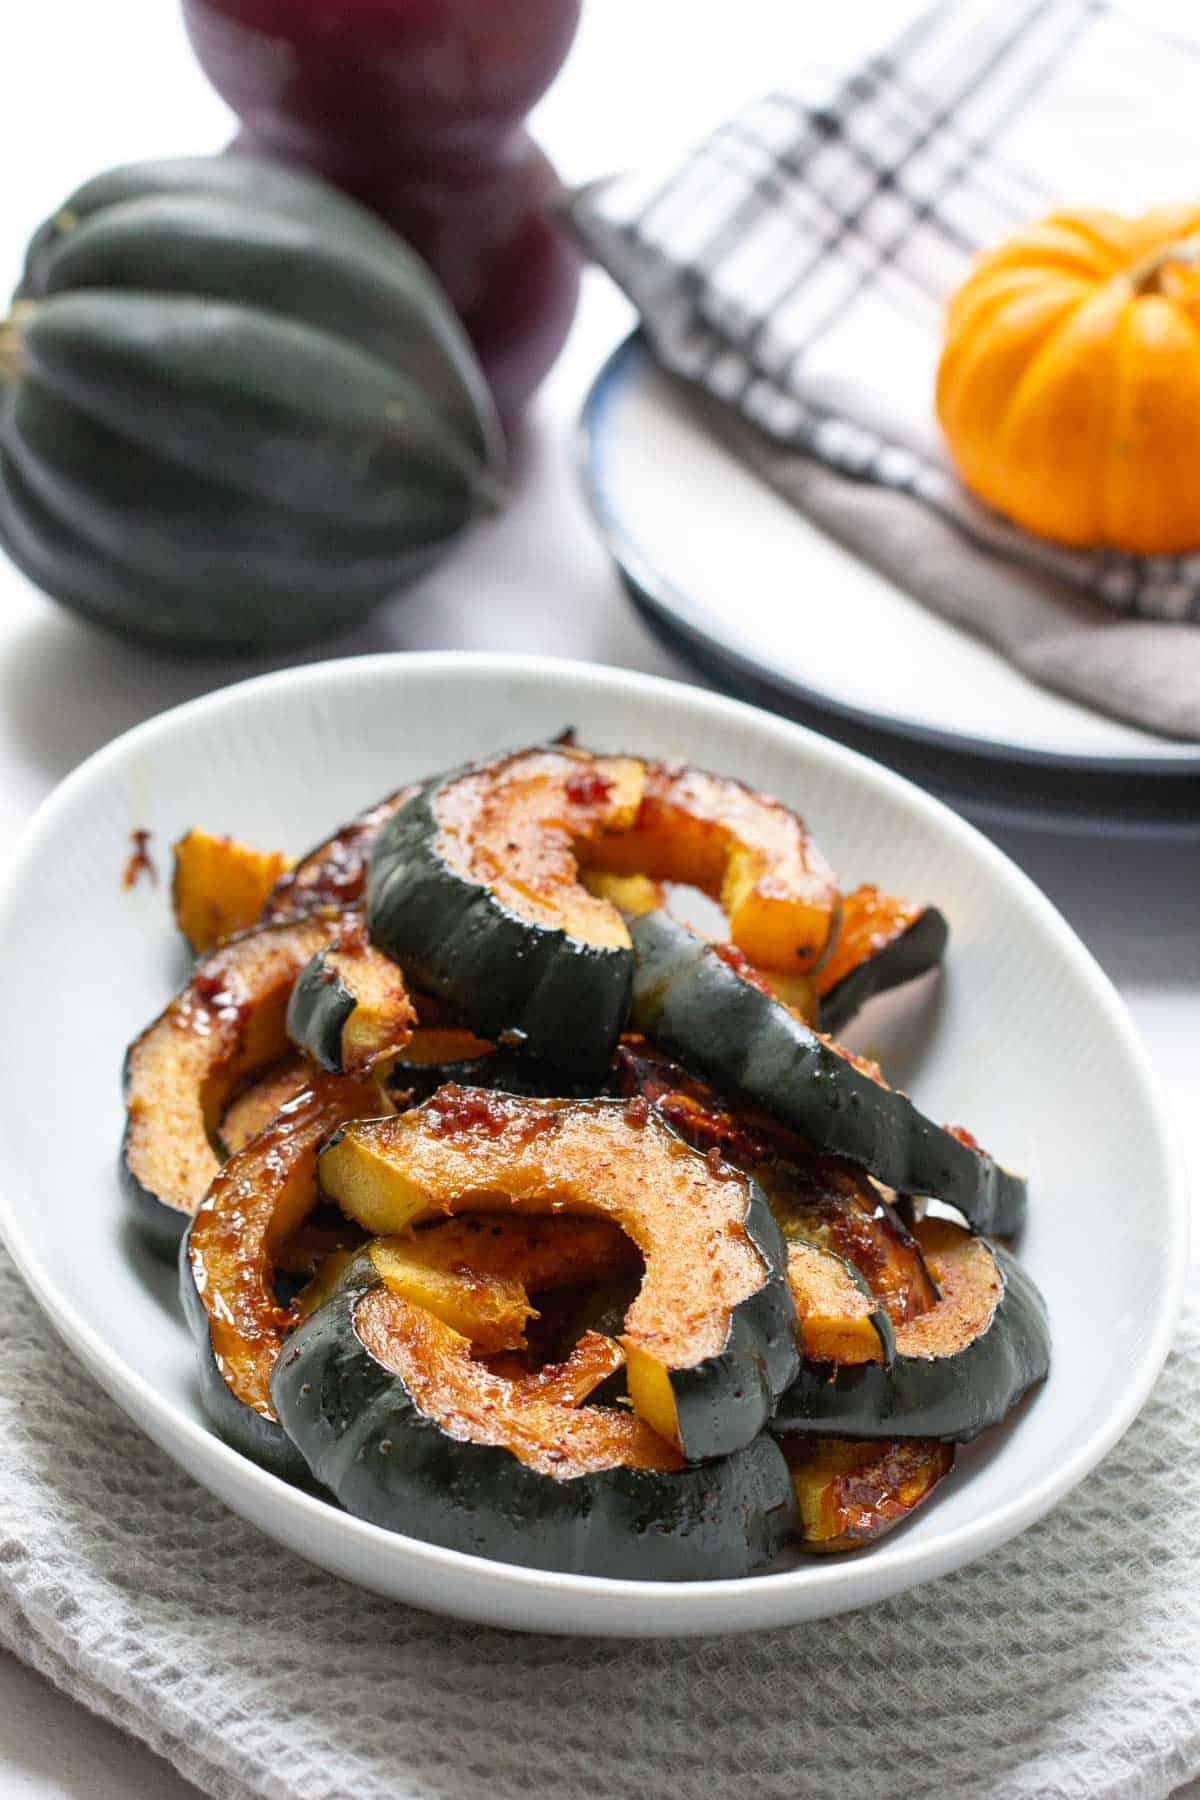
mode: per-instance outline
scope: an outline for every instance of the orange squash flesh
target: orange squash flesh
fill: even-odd
[[[292,986],[301,969],[329,939],[331,927],[317,918],[237,937],[204,959],[180,994],[130,1047],[126,1068],[126,1163],[133,1178],[164,1205],[187,1215],[195,1211],[220,1165],[212,1141],[229,1097],[246,1077],[281,1058],[288,1048],[285,1017]]]
[[[838,934],[831,953],[815,976],[817,995],[826,995],[851,971],[910,927],[924,909],[920,906],[883,892],[876,886],[865,884],[843,897]]]
[[[415,1231],[374,1240],[369,1254],[386,1285],[472,1340],[480,1354],[525,1348],[525,1324],[536,1314],[530,1295],[537,1291],[605,1277],[636,1265],[637,1255],[628,1237],[604,1219],[533,1217],[504,1218],[467,1216],[450,1219]]]
[[[621,1346],[615,1339],[597,1331],[585,1331],[563,1360],[528,1371],[516,1358],[499,1356],[486,1360],[491,1372],[514,1382],[522,1395],[550,1401],[567,1406],[582,1406],[601,1383],[623,1365],[625,1358]]]
[[[319,1145],[347,1119],[377,1113],[387,1105],[376,1084],[367,1079],[317,1075],[311,1085],[284,1106],[273,1123],[226,1163],[217,1175],[191,1226],[186,1252],[198,1295],[208,1316],[213,1355],[233,1395],[266,1419],[275,1419],[269,1393],[269,1374],[294,1315],[277,1304],[274,1287],[275,1253],[307,1216],[317,1201],[316,1167]]]
[[[580,876],[583,884],[589,893],[612,904],[624,914],[638,914],[654,910],[666,904],[666,894],[662,884],[641,873],[623,874],[612,871],[583,867]]]
[[[347,1213],[374,1234],[399,1231],[442,1212],[563,1213],[606,1219],[623,1229],[646,1259],[642,1286],[625,1316],[623,1337],[629,1394],[634,1409],[663,1436],[682,1444],[687,1430],[676,1407],[676,1382],[681,1372],[712,1368],[729,1341],[734,1310],[758,1296],[773,1295],[773,1273],[746,1227],[748,1211],[763,1204],[745,1177],[731,1168],[718,1170],[692,1152],[646,1107],[623,1108],[614,1102],[533,1101],[479,1089],[445,1086],[422,1107],[390,1120],[356,1122],[348,1126],[321,1156],[321,1183]],[[741,1376],[737,1401],[759,1405]],[[698,1432],[715,1430],[705,1417]]]
[[[629,1168],[624,1111],[609,1104],[537,1102],[476,1089],[445,1087],[424,1107],[387,1120],[361,1120],[348,1126],[321,1157],[321,1183],[349,1215],[380,1236],[400,1231],[442,1213],[571,1214],[609,1220],[628,1234],[646,1259],[646,1277],[626,1319],[626,1337],[661,1361],[710,1357],[723,1346],[731,1310],[759,1289],[766,1275],[762,1258],[745,1230],[746,1178],[713,1179],[703,1159],[692,1157],[652,1115],[637,1123],[637,1169]],[[671,1220],[671,1258],[664,1258],[664,1217]],[[608,1171],[607,1182],[591,1179],[598,1168]],[[686,1320],[686,1339],[677,1337]]]
[[[837,883],[796,813],[738,782],[686,766],[556,748],[523,751],[460,777],[442,789],[435,802],[439,858],[455,873],[490,890],[512,912],[531,923],[558,926],[583,943],[608,947],[628,944],[620,909],[638,913],[660,902],[662,880],[693,885],[719,900],[729,915],[731,938],[752,961],[782,976],[799,977],[816,966],[827,949],[838,903]]]
[[[985,1333],[1003,1294],[1003,1279],[986,1241],[951,1221],[928,1216],[913,1227],[926,1263],[939,1291],[932,1308],[896,1326],[896,1356],[933,1358],[950,1357]]]
[[[798,1316],[803,1353],[808,1360],[848,1364],[883,1361],[883,1351],[877,1331],[871,1321],[877,1306],[872,1297],[862,1291],[842,1262],[810,1243],[793,1241],[788,1244],[788,1276]]]
[[[276,1118],[283,1105],[308,1085],[314,1074],[313,1066],[301,1055],[293,1055],[275,1064],[230,1102],[220,1120],[219,1139],[227,1155],[233,1155]]]
[[[937,1291],[919,1245],[888,1207],[875,1187],[857,1171],[833,1158],[818,1158],[803,1165],[781,1165],[760,1171],[759,1177],[786,1238],[810,1242],[845,1258],[860,1272],[898,1330],[907,1321],[924,1315],[937,1303]]]
[[[637,1034],[625,1034],[616,1057],[616,1081],[621,1092],[648,1100],[686,1141],[753,1174],[766,1193],[784,1234],[832,1251],[857,1267],[896,1325],[931,1308],[938,1295],[916,1243],[887,1206],[877,1188],[853,1165],[815,1151],[806,1141],[761,1110],[718,1093],[712,1085],[682,1067]]]
[[[438,826],[437,854],[449,869],[474,884],[488,889],[511,912],[530,923],[561,928],[580,941],[600,947],[628,947],[628,932],[616,907],[603,896],[590,893],[580,880],[577,858],[583,844],[611,831],[626,831],[638,813],[644,778],[642,764],[633,758],[592,756],[566,747],[524,751],[458,778],[441,789],[433,806]]]
[[[427,1067],[446,1066],[478,1059],[491,1053],[496,1047],[493,1042],[479,1037],[465,1028],[449,1025],[418,1025],[402,1050],[399,1059],[401,1067]]]
[[[290,865],[283,852],[264,852],[229,837],[192,829],[175,843],[171,896],[176,923],[194,951],[204,953],[223,940],[252,926],[256,921],[274,885]]]
[[[365,1072],[377,1063],[391,1060],[403,1052],[411,1039],[418,1014],[400,968],[370,942],[360,921],[353,915],[321,954],[321,982],[335,984],[353,999],[353,1007],[337,1035],[340,1069],[349,1074]],[[296,1042],[311,1051],[313,1046],[300,1032]],[[306,985],[302,980],[297,998]]]
[[[755,965],[785,975],[800,975],[815,967],[827,947],[838,901],[837,881],[796,814],[776,800],[737,781],[676,763],[652,762],[645,765],[645,791],[634,827],[589,841],[582,849],[583,860],[609,870],[691,885],[719,900],[728,916],[731,939]]]
[[[555,1397],[564,1388],[550,1379],[515,1382],[493,1372],[473,1355],[471,1341],[425,1310],[382,1286],[369,1289],[355,1307],[355,1331],[375,1360],[399,1376],[419,1410],[453,1439],[503,1448],[529,1467],[561,1481],[609,1468],[628,1467],[665,1471],[683,1468],[681,1453],[625,1408],[577,1405],[571,1378],[563,1378],[568,1400]]]

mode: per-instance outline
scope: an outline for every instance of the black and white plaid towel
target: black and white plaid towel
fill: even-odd
[[[1128,11],[1106,0],[945,0],[919,16],[892,45],[836,75],[804,79],[759,101],[671,164],[596,183],[576,197],[572,214],[584,242],[632,297],[658,360],[726,406],[740,448],[808,513],[930,604],[989,636],[1037,678],[1152,729],[1200,739],[1200,634],[1177,625],[1200,620],[1200,555],[1151,557],[1067,551],[1031,537],[976,503],[955,478],[941,444],[932,403],[945,300],[978,250],[1060,201],[1130,208],[1196,198],[1200,185],[1200,39],[1187,36],[1191,10],[1159,0],[1128,0]]]

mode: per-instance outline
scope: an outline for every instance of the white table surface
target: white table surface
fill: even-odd
[[[582,504],[573,466],[573,434],[580,401],[599,362],[630,324],[630,310],[602,277],[592,274],[566,351],[534,406],[516,458],[519,483],[509,511],[476,532],[441,569],[356,632],[286,660],[395,648],[499,648],[576,656],[692,679],[691,671],[654,641],[627,604]],[[128,157],[217,149],[229,134],[229,118],[190,60],[173,0],[46,0],[5,17],[5,96],[0,115],[0,290],[15,278],[21,246],[34,225],[82,176]],[[677,134],[700,128],[771,82],[785,62],[828,49],[837,54],[915,7],[915,0],[842,0],[821,18],[790,0],[589,0],[575,49],[559,81],[535,114],[535,130],[568,179],[583,179],[634,160]],[[1195,1171],[1200,1170],[1200,908],[1200,851],[1194,846],[992,830],[991,834],[1047,890],[1107,970],[1129,1006],[1159,1073]],[[49,604],[4,563],[0,568],[0,830],[11,836],[61,777],[112,735],[173,703],[279,664],[280,658],[178,660],[99,635]],[[172,1799],[196,1791],[145,1748],[89,1715],[15,1660],[0,1655],[0,1797],[82,1800]]]

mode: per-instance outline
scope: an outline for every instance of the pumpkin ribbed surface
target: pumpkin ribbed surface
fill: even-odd
[[[1059,211],[982,256],[950,303],[937,387],[937,412],[957,471],[978,497],[1031,532],[1070,546],[1102,546],[1148,554],[1183,552],[1200,546],[1200,488],[1194,478],[1200,444],[1200,206],[1158,209],[1133,219],[1102,211]]]

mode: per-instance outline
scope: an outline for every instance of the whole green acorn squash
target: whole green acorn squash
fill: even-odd
[[[193,646],[245,646],[299,639],[354,621],[436,560],[475,513],[499,500],[503,443],[487,389],[459,324],[425,265],[398,237],[321,183],[235,157],[134,164],[99,176],[79,189],[34,236],[12,313],[0,332],[0,538],[15,562],[46,592],[94,620],[138,635]]]

